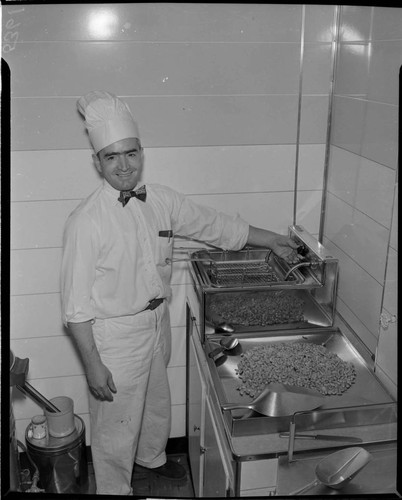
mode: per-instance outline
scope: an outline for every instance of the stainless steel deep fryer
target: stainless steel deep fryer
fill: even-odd
[[[320,243],[301,226],[289,226],[289,235],[297,244],[301,250],[301,261],[293,266],[278,257],[270,249],[249,248],[239,251],[208,250],[204,249],[192,253],[190,257],[190,269],[201,308],[201,337],[205,335],[205,327],[209,325],[213,326],[223,322],[231,323],[230,318],[220,316],[217,310],[225,308],[225,304],[234,298],[247,301],[253,296],[267,297],[267,307],[278,302],[277,297],[282,296],[284,302],[304,303],[303,319],[296,324],[294,318],[290,318],[289,324],[283,321],[277,323],[269,321],[270,329],[325,327],[333,325],[338,271],[338,263]],[[252,327],[234,324],[236,332],[261,329],[268,325],[266,321],[260,325],[254,323]]]

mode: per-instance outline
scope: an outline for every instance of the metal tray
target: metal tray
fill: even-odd
[[[198,272],[205,286],[220,288],[243,288],[267,286],[289,286],[304,283],[304,275],[297,269],[291,272],[286,280],[284,279],[286,275],[291,268],[284,260],[280,259],[268,249],[246,249],[239,251],[225,251],[219,250],[213,251],[203,250],[192,253],[191,258],[195,261]]]
[[[323,329],[298,333],[291,331],[260,333],[244,333],[238,336],[239,346],[222,357],[214,361],[207,356],[216,346],[216,337],[208,337],[205,346],[207,358],[215,389],[220,403],[249,403],[254,399],[246,395],[241,396],[237,388],[241,384],[236,372],[241,353],[255,347],[269,343],[300,341],[324,345],[330,351],[336,353],[342,360],[354,363],[357,374],[355,383],[345,392],[339,396],[325,396],[326,402],[321,408],[322,410],[339,408],[339,412],[307,412],[303,419],[299,418],[299,428],[314,429],[345,427],[356,425],[365,425],[391,418],[389,414],[383,415],[370,405],[374,405],[393,402],[393,400],[356,350],[338,329],[332,328]],[[250,410],[223,411],[229,430],[233,436],[241,436],[281,432],[289,429],[290,417],[265,417]],[[352,411],[341,410],[351,408],[357,407]]]

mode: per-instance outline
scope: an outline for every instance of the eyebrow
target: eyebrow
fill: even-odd
[[[134,148],[120,152],[109,152],[104,155],[105,158],[111,156],[121,155],[128,154],[134,152],[139,152],[140,150],[140,148]]]

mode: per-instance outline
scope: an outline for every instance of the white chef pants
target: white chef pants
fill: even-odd
[[[91,447],[97,490],[97,494],[112,494],[127,495],[131,493],[131,480],[134,462],[146,467],[153,468],[163,465],[166,461],[165,449],[170,432],[171,422],[171,407],[170,392],[167,375],[167,366],[170,356],[171,342],[170,318],[166,300],[159,307],[152,311],[148,310],[133,316],[128,316],[96,321],[93,326],[94,338],[103,362],[111,371],[117,391],[113,396],[113,402],[97,400],[90,392],[89,399],[91,430]]]

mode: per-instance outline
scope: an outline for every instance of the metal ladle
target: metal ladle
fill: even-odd
[[[303,494],[319,484],[322,484],[331,488],[338,489],[343,487],[355,477],[358,472],[371,460],[372,455],[363,448],[359,447],[353,447],[340,450],[327,456],[318,463],[315,470],[316,479],[304,487],[289,494],[290,496]]]
[[[220,342],[220,346],[209,353],[209,358],[213,358],[222,352],[229,350],[234,349],[239,343],[238,339],[234,337],[228,337],[226,338],[222,338]]]

